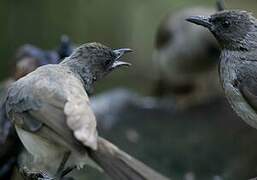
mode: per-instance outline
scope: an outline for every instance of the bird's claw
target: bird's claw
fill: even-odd
[[[75,180],[71,177],[67,177],[55,178],[49,176],[45,173],[41,171],[36,172],[34,171],[30,171],[28,168],[24,167],[25,168],[21,168],[20,171],[21,174],[24,179],[25,180]]]
[[[45,173],[41,171],[37,172],[33,171],[30,171],[28,168],[24,167],[25,168],[21,168],[20,171],[21,175],[23,176],[24,180],[54,180],[54,178],[50,177]]]

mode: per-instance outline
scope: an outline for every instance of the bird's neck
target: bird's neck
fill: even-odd
[[[87,92],[88,93],[92,93],[93,90],[94,76],[91,72],[88,66],[83,63],[77,59],[73,58],[74,59],[70,59],[69,57],[66,58],[59,64],[68,67],[73,74],[79,79],[81,80],[84,87]]]
[[[224,49],[237,51],[246,52],[256,51],[257,49],[257,31],[253,31],[249,33],[243,38],[241,39],[234,38],[236,39],[230,40],[231,41],[224,46]]]

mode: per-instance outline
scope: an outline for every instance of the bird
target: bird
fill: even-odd
[[[184,22],[185,18],[198,12],[207,15],[216,11],[216,8],[209,8],[196,6],[187,8],[174,12],[168,14],[161,22],[158,28],[155,36],[153,56],[153,65],[156,72],[156,82],[154,88],[154,95],[162,97],[164,96],[171,95],[175,97],[177,105],[182,107],[204,102],[210,98],[220,95],[220,89],[218,81],[218,74],[216,71],[220,52],[217,41],[206,30],[198,28],[191,24]],[[210,93],[213,96],[209,96]]]
[[[61,38],[60,44],[57,51],[51,50],[44,50],[31,44],[25,44],[18,48],[15,54],[14,60],[15,62],[12,72],[11,76],[1,82],[0,87],[0,104],[4,96],[11,84],[22,77],[33,71],[38,67],[48,64],[54,64],[59,63],[62,59],[60,58],[65,58],[71,54],[71,44],[67,43],[68,35]],[[0,118],[0,146],[5,148],[1,148],[0,153],[0,179],[9,179],[17,162],[16,162],[19,155],[22,150],[22,145],[15,131],[11,125],[10,121],[5,118]],[[13,146],[17,147],[14,150]]]
[[[84,165],[89,164],[94,167],[101,168],[111,177],[116,180],[141,179],[147,179],[148,176],[154,179],[167,179],[125,153],[110,143],[99,136],[96,127],[96,120],[93,111],[92,111],[87,93],[92,92],[95,82],[101,79],[114,70],[123,66],[130,66],[130,63],[119,60],[123,55],[132,51],[129,48],[113,49],[99,43],[86,43],[75,49],[71,55],[63,60],[61,63],[42,66],[17,81],[11,85],[5,98],[1,114],[5,114],[5,116],[13,122],[17,133],[23,144],[27,150],[33,157],[33,170],[40,171],[44,171],[53,176],[59,179],[75,168],[82,168]]]
[[[257,19],[250,13],[243,10],[226,10],[207,16],[192,16],[186,19],[190,22],[207,28],[212,33],[219,43],[222,50],[220,58],[219,71],[220,81],[226,96],[230,104],[236,113],[249,125],[254,128],[257,128],[257,99],[256,95],[257,91]]]

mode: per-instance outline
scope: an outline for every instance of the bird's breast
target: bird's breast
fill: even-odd
[[[224,56],[222,55],[219,69],[220,79],[223,88],[226,96],[230,104],[233,109],[246,123],[255,128],[257,128],[257,122],[256,124],[257,116],[257,115],[250,105],[248,104],[242,95],[239,89],[236,87],[234,82],[237,80],[237,76],[236,71],[238,67],[238,62],[237,62],[233,59],[231,59],[231,56]]]

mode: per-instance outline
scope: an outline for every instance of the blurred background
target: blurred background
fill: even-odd
[[[45,0],[36,1],[30,0],[0,0],[0,19],[2,23],[0,30],[1,38],[0,45],[1,71],[0,78],[2,79],[8,75],[12,58],[17,48],[26,43],[30,43],[35,45],[44,49],[51,49],[55,48],[62,34],[68,35],[75,43],[80,44],[87,42],[98,41],[103,43],[112,47],[131,47],[135,51],[134,55],[129,57],[134,66],[130,70],[117,72],[111,76],[105,81],[97,85],[97,92],[115,86],[124,86],[135,89],[142,93],[147,94],[152,84],[152,54],[154,38],[157,28],[162,18],[168,13],[183,7],[198,6],[214,7],[215,0],[196,0],[192,1],[186,0],[162,0],[158,1],[152,0],[143,1],[135,0],[128,1],[120,0],[110,0],[106,1],[96,0],[76,0],[72,1],[64,0],[55,0],[57,1]],[[257,2],[249,0],[243,2],[239,0],[231,0],[226,2],[226,6],[230,8],[245,9],[255,12]]]
[[[103,127],[100,133],[122,149],[144,162],[158,171],[173,179],[211,179],[215,180],[226,179],[247,179],[257,176],[257,132],[242,122],[231,110],[224,99],[223,94],[210,102],[181,110],[177,110],[174,96],[169,96],[157,102],[153,94],[156,84],[156,75],[153,61],[154,43],[158,27],[165,16],[170,13],[176,13],[181,9],[198,6],[215,9],[215,0],[132,0],[128,1],[122,0],[75,0],[71,1],[65,0],[0,0],[0,20],[1,24],[0,33],[0,79],[3,80],[11,75],[14,63],[14,58],[16,51],[21,45],[29,43],[41,48],[55,50],[59,44],[60,38],[64,33],[77,45],[87,42],[100,42],[113,48],[128,47],[134,50],[133,54],[126,56],[126,60],[134,64],[131,68],[114,72],[96,86],[93,99],[97,105],[97,95],[101,93],[110,92],[113,88],[120,87],[133,91],[133,93],[125,91],[122,101],[129,102],[129,109],[123,110],[114,115],[118,122],[114,125],[109,125]],[[257,17],[257,2],[252,0],[230,0],[224,2],[227,9],[244,9],[252,12]],[[90,168],[79,176],[83,179],[109,179],[103,175]],[[112,101],[108,106],[120,108],[119,101]],[[107,112],[97,116],[105,121]],[[106,95],[115,96],[121,92],[117,91]],[[96,112],[99,106],[94,105]],[[119,111],[112,109],[108,111]],[[137,99],[131,102],[133,98]]]

